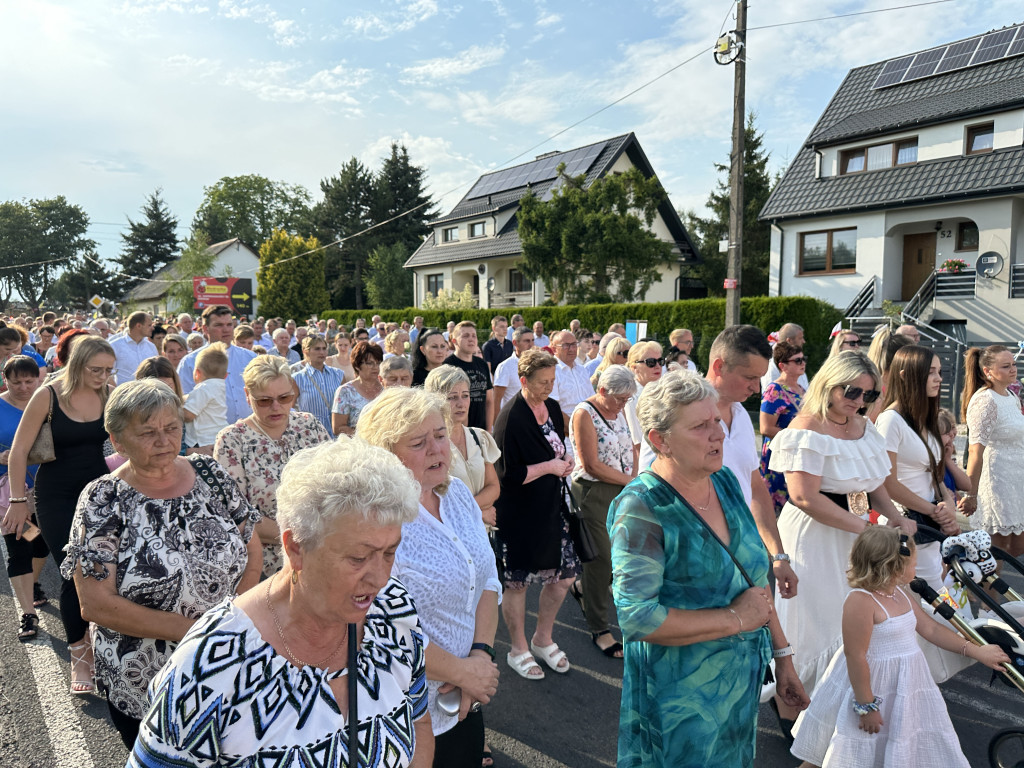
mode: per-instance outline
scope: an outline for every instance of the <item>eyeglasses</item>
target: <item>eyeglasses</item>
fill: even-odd
[[[616,353],[617,356],[625,358],[628,357],[628,351],[620,351]]]
[[[260,408],[269,408],[275,401],[283,406],[288,406],[294,401],[296,397],[294,393],[289,393],[275,397],[265,397],[251,398],[254,405]]]
[[[800,365],[806,364],[807,361],[805,357],[795,357],[790,359],[782,362]]]
[[[653,368],[662,366],[665,364],[665,360],[664,356],[659,358],[648,358],[641,361],[646,367],[653,369]]]
[[[870,404],[876,401],[880,395],[880,391],[875,389],[865,390],[860,387],[848,386],[844,387],[843,396],[849,400],[854,401],[863,396],[864,404]]]
[[[562,348],[569,349],[578,348],[579,344],[576,342],[572,342],[574,343],[569,343],[556,345],[557,347]]]
[[[844,346],[859,347],[861,343],[859,339],[855,339],[851,340],[846,340],[841,343]]]
[[[100,367],[86,366],[86,370],[90,373],[97,376],[101,375],[110,376],[115,369],[112,367]]]

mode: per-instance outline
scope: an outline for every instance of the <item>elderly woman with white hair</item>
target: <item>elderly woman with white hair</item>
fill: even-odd
[[[433,765],[442,768],[480,768],[483,759],[484,729],[480,705],[488,703],[497,690],[498,673],[493,646],[497,623],[500,588],[496,566],[478,506],[470,490],[460,479],[449,476],[451,453],[445,417],[447,406],[444,397],[424,390],[389,388],[364,409],[357,427],[357,437],[390,451],[412,472],[411,482],[419,497],[418,516],[403,526],[401,543],[395,555],[395,573],[415,600],[421,623],[430,641],[426,654],[426,669],[429,682],[429,710],[435,738]],[[439,705],[439,694],[453,692],[459,709],[455,715]]]
[[[791,705],[801,709],[809,703],[793,667],[792,653],[773,609],[768,584],[769,558],[734,474],[722,464],[723,431],[718,413],[716,389],[696,372],[672,372],[646,387],[637,407],[642,432],[657,456],[650,470],[642,472],[612,503],[608,516],[613,572],[613,593],[625,642],[625,657],[618,751],[618,768],[702,767],[710,765],[739,768],[754,765],[759,695],[770,659],[775,658],[779,694]]]
[[[403,525],[416,517],[416,491],[412,474],[386,451],[357,440],[344,439],[303,450],[285,467],[278,492],[278,512],[285,563],[281,572],[236,599],[223,600],[196,623],[152,684],[152,704],[128,764],[136,768],[155,768],[172,765],[211,766],[269,765],[378,766],[430,766],[433,741],[426,705],[424,650],[426,643],[411,597],[391,572]],[[358,756],[352,753],[351,726],[357,729]]]
[[[333,439],[319,419],[312,414],[292,409],[297,397],[297,387],[288,363],[279,356],[264,355],[254,358],[246,366],[242,374],[246,398],[252,411],[250,415],[226,427],[218,433],[214,447],[214,457],[230,474],[243,497],[261,513],[256,529],[257,536],[262,545],[262,574],[269,578],[281,568],[283,561],[279,528],[277,522],[277,492],[283,469],[292,456],[304,449]]]
[[[227,473],[214,460],[198,455],[179,457],[183,426],[182,404],[170,387],[154,378],[128,382],[114,389],[105,409],[105,427],[115,448],[127,461],[113,472],[89,483],[80,495],[61,575],[75,580],[83,618],[95,624],[94,649],[97,682],[107,697],[112,721],[130,749],[148,707],[147,686],[193,623],[221,600],[258,583],[259,549],[252,535],[257,513],[246,502]]]
[[[577,405],[571,416],[569,435],[575,457],[575,465],[572,475],[572,493],[579,505],[583,523],[589,529],[597,550],[597,558],[583,564],[582,578],[573,584],[570,591],[583,610],[594,643],[608,658],[621,658],[623,649],[611,632],[611,603],[609,592],[612,570],[607,521],[609,505],[636,475],[636,452],[622,411],[637,389],[634,375],[623,365],[612,365],[601,373],[597,393]]]
[[[642,432],[636,413],[638,401],[644,390],[645,386],[658,380],[662,375],[665,362],[660,344],[653,341],[640,341],[630,347],[627,355],[626,366],[634,375],[637,385],[636,390],[624,410],[625,416],[633,442],[637,449],[638,459],[642,452],[644,458],[639,465],[646,469],[654,459],[654,455],[649,449],[644,451]]]

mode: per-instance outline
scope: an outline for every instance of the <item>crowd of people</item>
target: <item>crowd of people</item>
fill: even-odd
[[[210,306],[197,318],[133,312],[121,321],[73,316],[9,317],[0,328],[0,504],[11,585],[22,613],[17,636],[28,643],[41,632],[36,609],[49,601],[38,580],[48,556],[60,567],[59,609],[71,660],[70,693],[102,695],[134,766],[282,764],[376,765],[483,767],[494,764],[483,723],[503,666],[532,684],[574,667],[558,641],[558,614],[568,594],[578,602],[597,653],[623,664],[618,766],[748,766],[754,761],[759,701],[768,700],[795,755],[807,765],[965,763],[954,735],[924,742],[911,734],[916,719],[949,723],[937,685],[976,660],[994,668],[1007,658],[997,646],[974,647],[925,615],[903,588],[916,575],[941,589],[943,574],[937,543],[916,535],[919,525],[956,535],[964,516],[1010,554],[1024,555],[1024,507],[1009,490],[1024,455],[1024,421],[1014,356],[998,345],[968,352],[962,416],[970,432],[966,468],[954,456],[955,416],[940,409],[941,364],[913,326],[879,329],[868,346],[854,331],[837,331],[826,359],[809,379],[803,328],[787,323],[773,339],[754,326],[729,326],[710,343],[706,373],[696,370],[693,332],[676,328],[663,339],[629,339],[621,323],[603,333],[495,316],[486,332],[467,320],[440,329],[374,318],[349,330],[332,320],[235,319],[228,307]],[[744,402],[760,395],[759,437]],[[535,621],[525,609],[530,585],[540,585]],[[502,622],[510,649],[500,658],[493,647]],[[923,693],[912,701],[895,695],[905,685]]]

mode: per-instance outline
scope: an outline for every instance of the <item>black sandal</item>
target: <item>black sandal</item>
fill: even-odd
[[[578,581],[574,581],[569,589],[570,593],[579,605],[584,617],[586,617],[586,611],[582,592]]]
[[[493,756],[491,751],[485,749],[482,753],[482,768],[493,768],[494,764]]]
[[[780,729],[789,746],[792,746],[794,741],[792,730],[795,724],[795,720],[789,720],[782,717],[774,696],[769,701],[770,708],[773,710],[777,718]]]
[[[33,588],[33,606],[37,608],[48,604],[48,599],[40,584],[35,581]]]
[[[607,657],[621,660],[623,657],[615,655],[623,652],[623,646],[620,642],[616,642],[606,648],[602,648],[596,640],[603,635],[611,635],[611,630],[605,630],[597,633],[592,633],[592,643]]]
[[[39,619],[36,614],[23,614],[21,618],[21,628],[17,638],[22,642],[27,642],[36,637],[38,633]]]

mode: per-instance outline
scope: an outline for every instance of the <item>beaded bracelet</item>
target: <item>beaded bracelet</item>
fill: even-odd
[[[28,499],[27,497],[13,497],[9,499],[9,504],[18,503],[27,503]]]
[[[871,703],[861,704],[854,699],[852,703],[852,710],[859,716],[864,716],[869,714],[872,712],[878,712],[882,699],[881,697],[875,696]]]
[[[727,610],[735,616],[738,622],[739,626],[739,630],[741,633],[744,631],[742,621],[740,617],[736,611],[730,607],[727,607]]]

